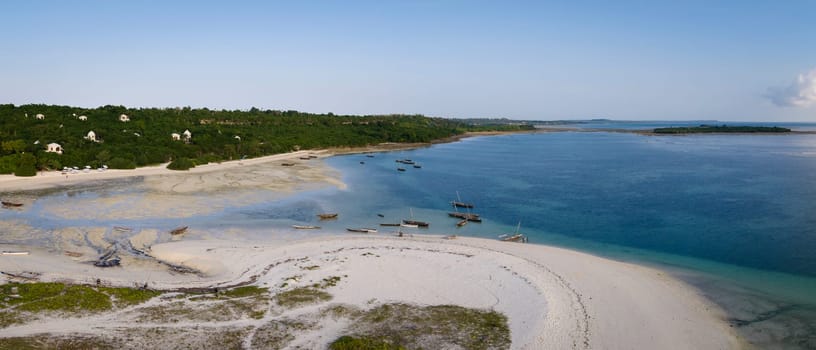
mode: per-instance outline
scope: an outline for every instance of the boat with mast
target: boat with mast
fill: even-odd
[[[409,226],[412,225],[416,225],[415,227],[427,228],[429,227],[429,223],[421,221],[415,220],[413,218],[413,213],[412,208],[409,208],[411,215],[411,219],[404,219],[403,218],[401,227],[413,227],[415,226]]]
[[[499,236],[500,241],[513,242],[522,243],[526,243],[529,241],[528,240],[527,236],[523,235],[524,234],[519,233],[520,225],[520,220],[515,231],[513,234],[503,234]]]

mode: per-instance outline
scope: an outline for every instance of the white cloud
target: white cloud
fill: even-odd
[[[813,69],[808,72],[799,74],[797,78],[793,83],[786,87],[778,87],[770,88],[767,96],[775,105],[786,107],[806,107],[812,104],[816,103],[816,69]]]

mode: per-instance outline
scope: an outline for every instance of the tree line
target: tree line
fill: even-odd
[[[283,153],[297,150],[374,145],[385,142],[411,143],[428,142],[472,131],[496,130],[507,131],[533,129],[530,124],[476,124],[454,119],[435,118],[418,115],[378,115],[364,116],[304,113],[296,111],[262,110],[255,108],[248,110],[212,110],[205,108],[144,108],[136,109],[110,105],[94,108],[33,104],[17,106],[6,104],[0,106],[0,174],[33,175],[40,170],[57,170],[65,167],[104,166],[125,169],[176,161],[184,164],[174,168],[187,168],[200,164]],[[60,144],[62,154],[47,151],[46,146],[52,143]],[[192,136],[186,141],[182,135],[187,129]],[[85,138],[92,130],[96,140]],[[128,122],[119,121],[122,115],[127,116]],[[179,134],[180,138],[175,140],[171,134]]]

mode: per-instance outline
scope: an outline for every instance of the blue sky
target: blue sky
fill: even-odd
[[[44,103],[92,107],[108,104],[142,107],[185,106],[236,109],[261,108],[354,114],[415,113],[447,117],[506,117],[516,119],[572,119],[605,117],[617,119],[690,119],[816,121],[816,1],[576,1],[554,2],[446,1],[299,1],[282,2],[242,1],[8,1],[0,3],[0,103]]]

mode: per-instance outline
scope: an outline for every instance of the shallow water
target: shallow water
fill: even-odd
[[[182,195],[187,210],[126,215],[129,202],[156,195],[140,185],[140,180],[116,181],[76,189],[41,192],[31,208],[0,211],[0,220],[14,231],[38,232],[25,242],[52,243],[47,232],[67,227],[106,228],[109,238],[112,225],[164,230],[183,224],[191,226],[191,236],[261,240],[273,238],[291,238],[341,231],[348,227],[375,227],[386,233],[394,230],[377,225],[409,218],[430,222],[430,229],[402,229],[406,232],[454,234],[492,238],[515,230],[518,223],[531,242],[563,246],[613,258],[658,266],[691,283],[728,312],[732,323],[747,339],[763,348],[816,348],[816,186],[816,135],[734,135],[644,136],[634,134],[567,132],[470,138],[457,142],[408,151],[332,157],[325,162],[342,172],[347,190],[327,188],[304,192],[281,199],[271,191],[251,191],[252,200],[233,200],[249,194],[226,192]],[[471,202],[485,221],[458,228],[447,214],[458,193],[462,201]],[[325,231],[298,231],[289,227],[293,224],[323,225]],[[315,213],[339,212],[338,220],[319,221]],[[53,209],[67,205],[79,206],[87,215]],[[394,162],[405,157],[420,163],[422,169]],[[14,241],[19,235],[3,234],[2,241]]]

